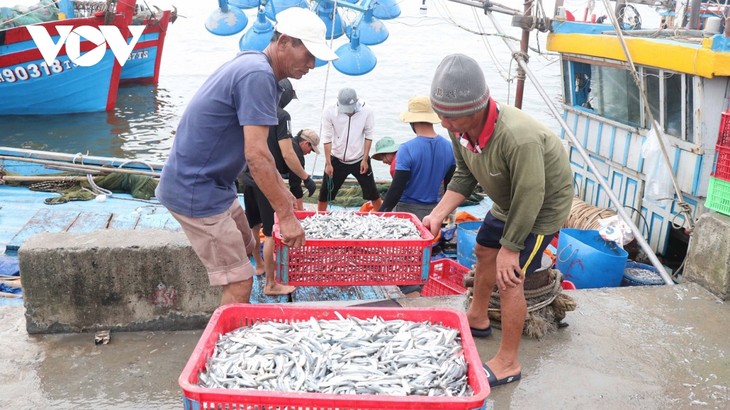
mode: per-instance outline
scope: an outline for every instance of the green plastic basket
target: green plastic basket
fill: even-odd
[[[730,182],[718,178],[710,177],[709,182],[707,197],[705,202],[705,206],[718,212],[726,215],[730,215]]]

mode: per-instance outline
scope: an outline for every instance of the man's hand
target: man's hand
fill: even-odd
[[[425,228],[429,229],[429,230],[434,236],[435,237],[441,230],[441,220],[437,218],[433,218],[430,214],[426,216],[425,216],[422,222]]]
[[[332,177],[333,175],[333,166],[330,164],[326,164],[325,169],[325,171],[324,171],[328,176]]]
[[[367,174],[369,168],[368,164],[368,160],[367,157],[364,157],[360,165],[360,174]]]
[[[309,195],[307,196],[311,197],[314,193],[316,190],[316,185],[312,178],[310,177],[303,181],[305,186],[307,188]]]
[[[279,225],[281,237],[284,244],[290,247],[298,247],[304,245],[305,241],[305,233],[298,219],[293,215],[295,214],[291,213],[285,217],[279,219]]]
[[[501,247],[497,255],[496,261],[497,275],[496,273],[497,284],[500,290],[504,290],[518,286],[522,281],[524,274],[519,265],[519,251],[514,251],[504,247]]]

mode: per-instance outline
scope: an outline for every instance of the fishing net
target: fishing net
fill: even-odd
[[[57,174],[51,179],[28,184],[20,183],[8,183],[8,185],[27,185],[31,191],[54,192],[62,195],[45,199],[45,203],[51,205],[66,203],[70,201],[80,201],[93,200],[97,195],[88,181],[81,181],[66,174],[67,179],[62,175]],[[116,193],[126,193],[137,199],[148,200],[153,197],[158,181],[152,177],[122,173],[112,173],[105,176],[98,176],[93,178],[94,184],[98,187]]]
[[[58,13],[60,11],[53,0],[42,0],[36,4],[28,7],[19,5],[12,7],[0,7],[0,29],[22,26],[58,20]]]

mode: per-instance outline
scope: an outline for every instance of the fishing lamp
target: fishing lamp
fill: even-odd
[[[256,20],[252,26],[241,38],[239,42],[239,48],[241,51],[248,50],[252,50],[263,51],[269,43],[274,31],[274,25],[267,19],[264,7],[259,7]]]
[[[244,13],[238,7],[229,7],[227,0],[219,0],[219,9],[215,10],[206,20],[204,25],[208,31],[215,35],[226,36],[238,33],[245,29],[248,23],[248,19]]]
[[[255,8],[259,6],[259,0],[231,0],[228,2],[230,6],[233,6],[242,9],[250,9]]]
[[[309,6],[306,0],[269,0],[273,2],[277,12],[280,12],[291,7],[295,7],[308,8]]]
[[[350,42],[339,47],[336,51],[336,53],[340,59],[333,61],[334,67],[339,71],[345,74],[354,76],[366,74],[373,70],[377,62],[376,56],[368,46],[360,43],[358,30],[357,26],[351,31]]]
[[[392,19],[396,18],[401,15],[401,10],[396,0],[378,0],[373,2],[374,4],[373,8],[374,16],[380,19]]]
[[[352,25],[357,26],[361,44],[369,45],[376,45],[385,41],[389,35],[387,28],[383,22],[377,18],[373,17],[373,9],[371,8],[364,12],[361,20]],[[346,27],[347,37],[351,37],[352,27]]]
[[[326,28],[326,39],[340,38],[344,33],[341,16],[338,11],[335,10],[334,5],[325,0],[319,2],[316,13],[324,23]],[[333,15],[334,17],[334,27],[333,24]]]

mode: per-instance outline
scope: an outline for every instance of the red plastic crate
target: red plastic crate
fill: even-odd
[[[181,388],[186,409],[243,409],[254,408],[263,409],[278,408],[317,410],[351,410],[462,409],[469,410],[486,408],[486,400],[490,389],[464,313],[451,309],[421,308],[314,307],[308,306],[232,304],[220,307],[213,314],[184,369],[178,381]],[[198,386],[199,372],[205,368],[207,359],[212,355],[219,336],[235,329],[262,321],[286,322],[316,320],[337,320],[335,312],[339,312],[343,317],[371,318],[377,316],[385,320],[406,320],[418,322],[427,321],[459,330],[465,359],[468,366],[467,378],[474,394],[468,397],[400,396],[371,395],[343,395],[316,393],[285,392],[260,390],[205,388]]]
[[[721,117],[721,121],[718,136],[717,145],[722,146],[726,148],[730,148],[730,112],[724,112]]]
[[[462,295],[466,293],[467,289],[463,284],[463,277],[468,274],[469,269],[451,259],[446,258],[431,262],[429,278],[421,290],[421,296],[441,296]]]
[[[714,167],[714,171],[711,176],[722,179],[726,181],[730,181],[730,145],[726,146],[722,146],[718,144],[715,149],[716,149],[716,153]]]
[[[307,239],[305,245],[301,247],[291,248],[283,244],[280,234],[278,222],[273,226],[273,236],[275,241],[276,281],[284,284],[304,286],[400,285],[408,285],[423,284],[428,278],[428,274],[433,236],[412,213],[386,212],[373,214],[408,219],[413,222],[421,235],[420,239],[399,240],[383,239],[372,240],[358,239]],[[296,217],[300,220],[318,213],[313,211],[295,211]],[[368,213],[354,212],[359,215],[367,215]]]

